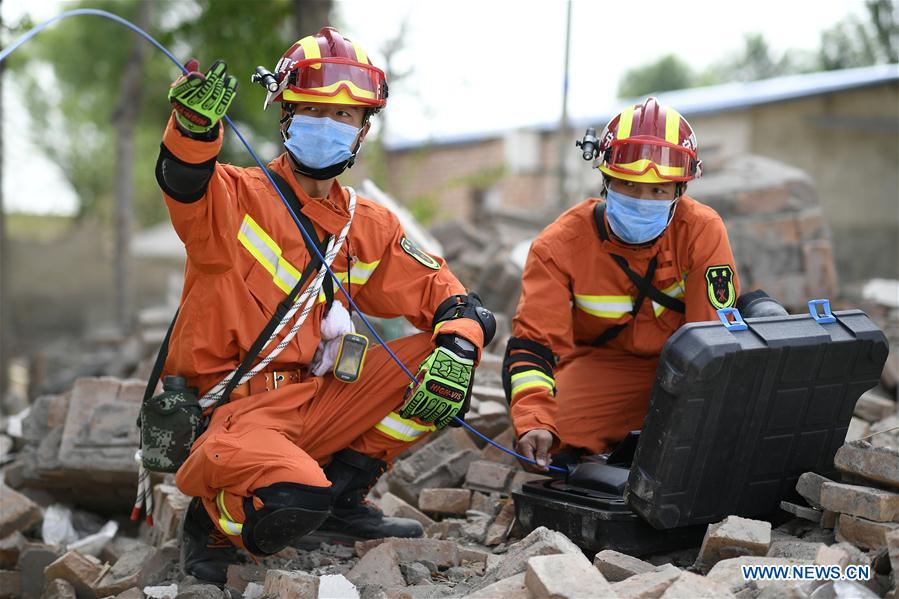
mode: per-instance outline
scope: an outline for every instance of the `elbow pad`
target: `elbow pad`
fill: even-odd
[[[467,295],[455,295],[442,302],[435,312],[432,322],[432,328],[436,328],[439,323],[460,318],[468,318],[478,323],[482,328],[484,339],[483,345],[486,347],[492,340],[496,331],[496,320],[491,311],[484,307],[479,296],[472,292]]]
[[[214,172],[216,160],[215,158],[200,164],[192,164],[184,162],[173,155],[165,146],[161,145],[155,173],[158,184],[165,193],[181,203],[191,203],[197,201],[205,195],[209,182]]]

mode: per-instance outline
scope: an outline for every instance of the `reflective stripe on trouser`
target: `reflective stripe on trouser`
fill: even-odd
[[[377,430],[391,438],[406,442],[415,442],[424,435],[428,434],[436,430],[436,426],[432,425],[422,424],[413,420],[403,418],[395,412],[391,412],[375,426]]]
[[[220,491],[216,498],[216,506],[219,512],[219,516],[218,523],[221,530],[230,536],[240,536],[243,527],[242,523],[234,521],[225,504],[225,495],[224,491]]]
[[[376,426],[401,407],[408,379],[382,347],[373,347],[368,353],[362,375],[356,383],[346,385],[329,375],[238,399],[216,410],[204,438],[193,446],[191,454],[176,474],[176,485],[187,495],[203,497],[207,512],[236,545],[243,546],[239,536],[232,536],[235,529],[226,530],[220,518],[237,524],[244,521],[242,502],[256,490],[283,481],[323,487],[331,486],[320,465],[326,464],[334,453],[348,447],[371,457],[388,462],[431,432],[416,429],[409,440],[387,435]],[[390,347],[413,371],[434,348],[430,334],[423,333],[391,342]],[[219,496],[228,514],[218,508]],[[254,499],[255,508],[262,509],[261,501]]]

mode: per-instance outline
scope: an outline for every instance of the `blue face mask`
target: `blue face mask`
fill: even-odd
[[[327,117],[314,117],[301,115],[292,117],[284,144],[287,149],[297,161],[313,169],[323,169],[349,160],[353,156],[352,147],[360,130],[352,125],[338,122]]]
[[[637,244],[645,243],[654,239],[660,235],[668,225],[671,214],[671,209],[676,200],[669,201],[636,199],[608,189],[606,197],[606,211],[612,231],[622,240],[628,243]]]

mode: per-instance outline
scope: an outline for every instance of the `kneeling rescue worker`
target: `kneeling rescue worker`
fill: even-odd
[[[536,460],[538,467],[523,463],[530,470],[547,470],[549,453],[560,465],[585,454],[602,453],[643,424],[661,350],[667,339],[684,323],[717,319],[716,310],[734,305],[740,289],[725,226],[716,211],[685,195],[687,183],[701,174],[695,135],[689,124],[677,111],[650,98],[615,115],[591,149],[584,138],[585,158],[595,157],[594,166],[603,173],[602,199],[590,198],[566,211],[537,237],[530,248],[523,276],[522,292],[504,362],[503,375],[521,455]]]
[[[256,555],[272,555],[317,529],[323,540],[423,536],[421,524],[411,519],[389,518],[364,500],[368,491],[398,453],[466,411],[473,371],[496,326],[491,315],[456,279],[443,260],[424,253],[406,237],[394,213],[338,184],[336,177],[352,164],[370,127],[369,119],[386,104],[387,88],[384,73],[372,65],[363,49],[331,27],[293,43],[266,79],[270,89],[266,104],[281,103],[280,131],[287,151],[267,165],[297,214],[319,241],[322,253],[362,311],[381,318],[405,317],[423,332],[388,344],[405,364],[420,365],[416,388],[381,346],[370,349],[357,382],[344,382],[330,373],[343,334],[352,332],[352,322],[329,277],[324,279],[304,325],[265,347],[262,371],[235,388],[227,402],[213,410],[208,426],[175,476],[178,488],[193,497],[183,522],[182,561],[185,572],[202,580],[222,584],[239,546]],[[292,217],[260,168],[241,168],[217,162],[223,135],[222,118],[235,95],[236,83],[219,60],[203,75],[194,60],[186,66],[191,73],[174,82],[168,94],[174,110],[164,134],[156,172],[172,222],[188,253],[182,300],[163,373],[182,377],[206,399],[242,361],[288,294],[322,264],[311,255]]]

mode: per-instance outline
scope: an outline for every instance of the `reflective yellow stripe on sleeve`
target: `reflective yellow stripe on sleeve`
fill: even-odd
[[[633,300],[631,296],[625,295],[614,296],[612,295],[583,295],[575,294],[575,303],[579,309],[593,316],[604,318],[619,318],[630,312],[633,308]]]
[[[278,245],[250,216],[246,214],[238,233],[238,238],[243,246],[271,273],[275,284],[288,295],[300,280],[301,273],[295,267],[282,257],[282,250]]]
[[[380,259],[371,263],[357,262],[351,267],[349,274],[349,278],[351,286],[356,285],[361,286],[367,283],[380,263]],[[348,276],[346,272],[339,272],[334,274],[342,285],[346,285]],[[325,302],[325,294],[321,292],[318,298],[318,303]]]
[[[512,374],[510,378],[511,384],[511,393],[512,397],[523,390],[535,387],[542,387],[548,389],[553,396],[555,392],[555,383],[554,379],[543,372],[535,369]]]
[[[419,424],[413,420],[405,419],[401,417],[395,412],[391,412],[375,425],[375,428],[384,434],[395,439],[407,442],[411,442],[415,441],[422,436],[436,430],[436,426]]]
[[[216,497],[216,504],[220,513],[220,516],[218,522],[222,530],[227,534],[231,536],[240,536],[242,531],[242,524],[234,521],[225,506],[224,499],[224,492],[222,489]]]

